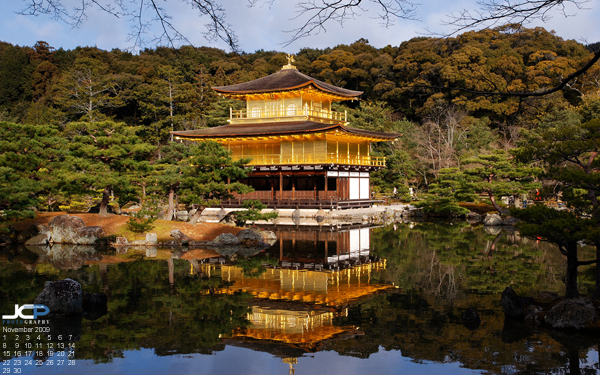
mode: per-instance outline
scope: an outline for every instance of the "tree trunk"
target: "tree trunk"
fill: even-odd
[[[99,215],[104,216],[108,215],[107,208],[110,196],[110,192],[109,187],[105,187],[103,191],[103,195],[101,203],[99,209]]]
[[[578,298],[578,285],[577,281],[578,265],[577,246],[577,242],[573,244],[569,244],[567,248],[567,265],[566,288],[566,298]]]
[[[174,212],[174,199],[175,191],[173,187],[170,187],[169,191],[168,200],[168,209],[167,214],[165,218],[165,220],[172,220],[172,219]]]
[[[494,207],[498,212],[500,215],[507,214],[509,212],[498,205],[493,194],[493,193],[488,191],[488,194],[491,202]]]
[[[600,243],[596,243],[596,260],[597,262],[595,266],[596,268],[596,273],[595,288],[593,296],[594,299],[600,299]]]

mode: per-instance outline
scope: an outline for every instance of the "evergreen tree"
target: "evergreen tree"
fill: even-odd
[[[61,184],[61,170],[67,143],[60,137],[56,128],[48,125],[28,125],[0,122],[0,221],[11,219],[27,217],[33,217],[43,195],[49,196],[57,192]]]
[[[556,191],[560,192],[562,200],[566,201],[572,213],[560,216],[559,225],[555,227],[556,233],[550,236],[552,230],[544,231],[548,225],[538,218],[543,214],[548,217],[549,213],[526,210],[516,216],[526,221],[522,226],[533,237],[537,227],[539,235],[547,237],[550,241],[556,243],[568,260],[568,273],[567,296],[576,296],[576,272],[579,265],[596,263],[596,285],[594,297],[600,299],[600,270],[597,263],[600,258],[600,208],[597,197],[600,193],[600,161],[597,156],[600,151],[600,117],[581,124],[579,114],[571,109],[565,109],[545,118],[537,129],[523,132],[523,142],[516,155],[522,160],[537,160],[546,166],[545,177],[554,182]],[[577,242],[582,240],[594,244],[596,248],[596,259],[589,261],[579,261],[577,257]],[[566,241],[568,238],[570,246],[561,246],[559,241]],[[572,228],[584,228],[576,230]]]
[[[469,194],[486,194],[494,207],[500,214],[507,213],[497,203],[496,198],[502,196],[512,196],[523,193],[526,193],[541,186],[542,185],[535,181],[535,176],[541,172],[540,169],[517,163],[513,156],[503,150],[494,150],[492,153],[468,158],[463,161],[463,171],[453,176],[454,179],[461,181],[459,194],[465,196]]]
[[[102,191],[102,200],[100,206],[100,214],[105,216],[111,193],[120,194],[130,194],[132,181],[138,176],[140,170],[147,170],[151,154],[155,151],[155,147],[143,142],[141,138],[137,135],[138,127],[132,127],[125,124],[106,121],[93,123],[83,122],[70,123],[65,129],[65,133],[69,142],[69,173],[64,177],[67,181],[64,187],[72,193],[86,194]]]
[[[202,207],[219,204],[221,200],[235,197],[233,193],[241,194],[251,192],[253,188],[236,181],[247,176],[250,170],[243,166],[250,161],[249,157],[234,161],[231,157],[231,153],[218,143],[211,141],[190,145],[192,156],[188,159],[182,161],[182,201]]]

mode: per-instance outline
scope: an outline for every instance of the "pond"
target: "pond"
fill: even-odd
[[[528,240],[511,231],[492,230],[461,223],[410,223],[374,228],[274,228],[280,239],[273,247],[253,257],[230,259],[208,250],[137,249],[102,251],[55,246],[50,252],[20,248],[4,249],[0,255],[0,312],[12,315],[16,305],[32,303],[47,281],[71,278],[81,283],[84,291],[108,295],[108,311],[103,315],[49,320],[32,326],[50,330],[45,333],[12,332],[6,328],[23,327],[3,322],[3,373],[68,374],[121,374],[134,372],[148,374],[313,374],[317,373],[372,374],[473,374],[528,374],[599,373],[598,336],[536,328],[504,319],[499,294],[510,284],[519,294],[536,295],[540,290],[563,293],[564,260],[557,249],[545,243]],[[593,287],[593,267],[581,267],[580,284],[582,293],[590,293]],[[481,318],[481,324],[466,324],[460,316],[472,306]],[[593,249],[581,248],[592,255]]]

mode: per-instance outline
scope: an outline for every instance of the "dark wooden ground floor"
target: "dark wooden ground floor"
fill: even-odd
[[[273,173],[255,173],[246,178],[238,181],[254,188],[254,192],[241,195],[236,195],[234,199],[224,200],[220,203],[222,207],[241,207],[244,200],[257,199],[270,208],[315,208],[330,209],[361,208],[368,207],[381,201],[372,199],[370,187],[369,172],[338,172],[324,171],[308,172],[304,171],[298,172],[284,172],[280,171]]]

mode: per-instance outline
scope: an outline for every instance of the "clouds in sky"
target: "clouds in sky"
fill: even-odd
[[[232,24],[238,37],[241,50],[251,52],[262,49],[295,53],[304,47],[318,48],[333,47],[340,44],[348,44],[365,37],[374,47],[395,46],[413,37],[426,35],[426,29],[443,32],[449,32],[441,24],[448,14],[456,13],[464,9],[474,9],[475,0],[424,0],[417,8],[420,20],[396,20],[393,26],[387,28],[380,26],[381,20],[377,19],[377,7],[369,6],[360,16],[341,25],[335,22],[327,23],[325,31],[284,46],[293,34],[288,32],[301,25],[305,18],[297,17],[296,1],[286,0],[264,1],[248,8],[248,0],[220,0],[227,13],[227,21]],[[0,40],[14,44],[31,46],[41,39],[56,48],[72,49],[78,46],[95,46],[108,51],[114,48],[131,49],[133,41],[127,39],[131,31],[129,20],[125,18],[117,18],[99,10],[90,11],[86,21],[78,28],[74,29],[47,16],[23,16],[15,13],[25,7],[25,0],[14,0],[4,5],[0,17],[3,26],[0,30]],[[539,22],[527,26],[539,25],[554,31],[562,38],[592,43],[600,41],[600,27],[596,24],[600,16],[600,0],[592,0],[585,5],[587,9],[579,10],[567,4],[567,13],[574,16],[566,18],[557,11],[546,25]],[[203,36],[208,19],[201,17],[184,2],[177,0],[169,0],[162,3],[172,16],[171,22],[196,46],[210,46],[228,50],[223,41],[207,41]],[[156,28],[146,35],[150,39],[161,32]],[[63,0],[64,5],[76,6],[77,0]],[[147,47],[155,47],[150,43]]]

